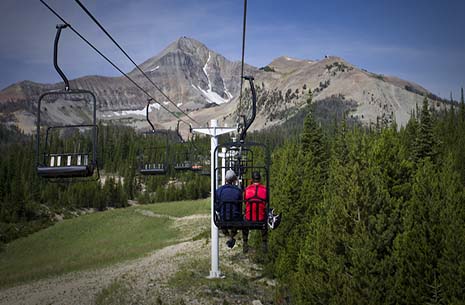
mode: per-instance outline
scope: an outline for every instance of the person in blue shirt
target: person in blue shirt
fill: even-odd
[[[226,184],[218,188],[216,192],[216,201],[217,205],[214,210],[219,214],[220,221],[242,221],[242,214],[241,210],[242,202],[242,193],[241,189],[233,184],[237,181],[237,177],[234,171],[230,169],[226,172],[225,177]],[[236,239],[234,238],[238,231],[237,229],[230,229],[232,230],[223,229],[222,231],[225,235],[229,237],[228,241],[226,243],[229,248],[234,247]]]

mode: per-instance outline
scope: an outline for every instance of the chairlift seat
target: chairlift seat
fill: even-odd
[[[229,202],[220,202],[215,199],[215,209],[214,222],[217,227],[221,229],[239,229],[262,230],[267,229],[267,224],[266,217],[260,220],[257,217],[259,214],[259,209],[261,209],[261,204],[265,204],[266,215],[268,215],[268,204],[265,202],[262,203],[245,200],[239,203],[239,208],[241,211],[241,215],[239,220],[234,214],[234,210],[231,204],[227,205]],[[251,206],[249,210],[249,215],[246,215],[242,208],[247,204]],[[226,204],[226,209],[222,210],[221,206],[224,206]],[[220,210],[224,218],[223,220],[220,216]],[[251,212],[255,209],[255,213]],[[252,217],[255,215],[256,217]]]
[[[145,175],[163,175],[167,172],[165,168],[150,168],[148,169],[140,169],[140,174]]]
[[[246,229],[255,230],[262,230],[267,229],[267,224],[266,220],[260,221],[248,221],[244,219],[242,220],[232,221],[230,220],[226,221],[222,221],[219,216],[219,215],[215,213],[214,220],[214,222],[217,227],[221,229],[239,229],[237,230],[248,228]]]
[[[185,171],[192,170],[192,166],[190,162],[182,162],[184,163],[179,163],[175,164],[175,167],[174,165],[175,170],[181,171]]]
[[[84,177],[88,177],[92,176],[94,171],[94,167],[90,165],[76,165],[72,166],[64,166],[56,167],[58,166],[48,167],[43,167],[41,166],[37,167],[37,172],[40,177],[47,178],[67,178]]]
[[[166,168],[165,164],[152,164],[146,163],[144,166],[139,169],[139,173],[142,175],[147,175],[145,176],[152,175],[163,175],[167,173],[167,166]]]

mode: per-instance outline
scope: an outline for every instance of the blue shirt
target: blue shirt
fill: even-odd
[[[242,193],[241,189],[234,185],[229,184],[225,184],[217,189],[216,194],[215,206],[215,210],[220,213],[220,219],[223,221],[227,221],[242,220],[242,215],[241,211],[242,203]]]

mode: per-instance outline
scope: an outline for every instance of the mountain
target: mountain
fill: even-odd
[[[245,64],[245,74],[254,76],[259,99],[257,119],[253,126],[254,129],[280,124],[294,115],[305,105],[310,88],[313,93],[313,101],[322,103],[337,100],[350,106],[352,117],[367,124],[379,121],[389,122],[395,119],[400,125],[405,124],[416,105],[421,103],[424,95],[428,95],[439,102],[432,104],[441,108],[442,102],[427,90],[416,84],[396,78],[376,74],[360,69],[338,57],[329,56],[321,60],[303,60],[283,56],[274,60],[268,65],[259,69]],[[216,118],[223,123],[234,124],[238,114],[246,110],[250,94],[248,84],[244,83],[244,100],[239,106],[240,76],[240,61],[231,61],[209,49],[203,44],[191,38],[181,37],[167,47],[159,54],[142,63],[140,67],[177,105],[200,123],[205,124],[211,119]],[[92,90],[97,97],[98,102],[99,118],[103,120],[115,120],[141,128],[148,128],[144,118],[147,97],[129,81],[124,77],[87,76],[70,81],[70,87]],[[33,132],[38,97],[42,92],[63,88],[63,84],[40,84],[23,80],[0,91],[0,121],[4,124],[14,124],[27,132]],[[166,107],[175,112],[180,112],[160,94],[138,70],[134,69],[129,75]],[[175,126],[176,121],[174,117],[155,104],[151,108],[151,119],[164,128]],[[49,113],[48,119],[69,122],[77,112],[66,110],[69,105],[63,100],[50,101],[57,104],[49,111],[57,111],[62,113],[53,115]]]

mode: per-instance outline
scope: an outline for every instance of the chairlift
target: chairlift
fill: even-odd
[[[144,148],[140,152],[138,156],[139,169],[139,173],[146,176],[157,175],[165,175],[168,171],[168,136],[166,131],[156,130],[149,118],[149,110],[151,99],[148,99],[146,109],[146,119],[151,127],[150,131],[144,133],[145,139]]]
[[[58,90],[46,92],[39,97],[37,109],[36,159],[36,167],[37,173],[40,177],[49,179],[52,181],[69,180],[71,178],[77,181],[86,181],[99,179],[99,170],[97,156],[97,142],[98,128],[96,118],[96,98],[93,92],[88,90],[76,89],[71,89],[67,78],[58,65],[57,57],[58,49],[58,44],[62,29],[68,28],[68,24],[60,24],[56,26],[57,30],[54,43],[54,67],[63,80],[65,85],[64,90]],[[41,143],[43,124],[41,113],[42,110],[46,111],[50,121],[56,120],[51,113],[42,103],[47,100],[51,100],[56,108],[60,100],[71,102],[70,109],[74,109],[75,114],[74,119],[79,119],[77,114],[81,114],[81,119],[84,115],[82,111],[82,107],[76,107],[76,101],[84,101],[84,107],[92,106],[92,115],[90,124],[79,124],[75,123],[63,125],[56,125],[48,126],[45,131],[45,139],[43,144]],[[65,136],[71,132],[78,134],[77,141],[69,145],[63,144],[68,137]],[[86,142],[80,138],[90,134],[90,141]],[[52,143],[52,139],[56,139],[55,143]]]
[[[225,167],[214,163],[215,174],[219,176],[223,173],[230,169],[234,170],[238,178],[239,185],[243,190],[252,182],[252,173],[258,171],[261,175],[262,179],[261,183],[266,187],[266,198],[260,198],[253,197],[237,202],[224,202],[219,198],[218,189],[218,181],[213,181],[214,185],[214,205],[215,207],[214,220],[215,225],[220,229],[235,229],[266,230],[268,227],[267,222],[267,218],[269,214],[270,190],[269,185],[269,176],[270,154],[268,147],[262,143],[250,142],[245,141],[248,129],[254,121],[256,114],[256,93],[253,81],[253,77],[247,76],[243,78],[248,80],[251,87],[252,97],[252,115],[249,120],[245,119],[242,128],[239,141],[231,142],[223,144],[217,146],[214,152],[216,162],[219,153],[224,151],[226,160]],[[234,219],[233,210],[233,205],[237,205],[242,213],[241,218]],[[263,160],[259,161],[253,158],[258,155],[264,156]],[[246,216],[246,206],[249,205],[248,214]],[[260,209],[262,209],[265,204],[264,213],[260,213]],[[259,219],[257,215],[264,215],[263,219]]]
[[[189,139],[186,141],[183,139],[179,131],[180,122],[178,119],[176,130],[177,135],[179,139],[179,144],[175,145],[176,149],[175,152],[174,169],[177,171],[196,171],[200,169],[198,164],[195,161],[195,155],[196,151],[193,148],[192,143]]]

